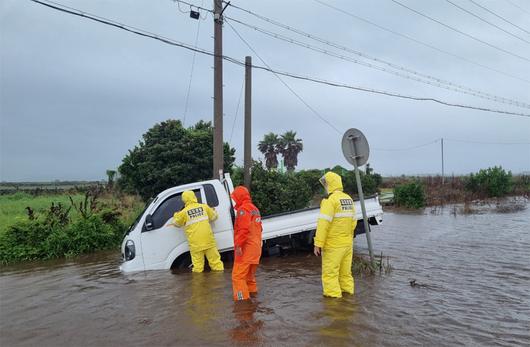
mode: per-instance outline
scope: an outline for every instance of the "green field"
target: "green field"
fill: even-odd
[[[78,204],[84,200],[84,194],[79,193],[69,194],[60,194],[42,195],[34,196],[30,194],[22,192],[18,192],[13,194],[0,195],[0,232],[4,231],[11,225],[22,220],[27,220],[27,211],[26,207],[30,207],[37,214],[42,213],[49,209],[52,203],[57,204],[61,204],[67,208],[71,206],[71,202],[69,198],[71,196],[75,203]],[[137,197],[127,196],[119,198],[108,195],[100,199],[100,203],[117,207],[122,215],[122,219],[126,224],[130,224],[142,210],[143,204]],[[70,214],[71,218],[75,219],[79,213],[72,208]]]

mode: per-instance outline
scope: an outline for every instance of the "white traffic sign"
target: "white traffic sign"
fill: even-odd
[[[370,151],[368,142],[366,138],[363,133],[359,129],[351,128],[344,133],[342,140],[342,150],[344,155],[346,159],[350,164],[355,165],[354,158],[355,158],[357,162],[357,166],[361,166],[365,164],[368,160]]]

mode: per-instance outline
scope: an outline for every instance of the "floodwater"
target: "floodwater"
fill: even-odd
[[[329,299],[321,297],[320,274],[320,259],[306,253],[263,259],[257,277],[260,290],[259,296],[250,303],[234,304],[231,299],[230,272],[196,274],[155,271],[125,275],[118,271],[119,253],[101,253],[69,261],[43,262],[4,268],[0,271],[1,306],[0,317],[0,346],[112,346],[225,345],[304,346],[311,345],[334,346],[377,346],[530,345],[530,209],[513,213],[502,214],[490,213],[454,217],[449,211],[435,215],[427,211],[421,214],[385,213],[384,226],[374,227],[372,235],[376,252],[390,256],[391,273],[372,276],[356,276],[356,294],[339,299]],[[357,240],[356,251],[366,253],[366,238],[362,234]],[[408,282],[414,279],[418,285],[413,287]]]

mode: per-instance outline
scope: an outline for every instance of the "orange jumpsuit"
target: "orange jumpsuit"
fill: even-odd
[[[252,202],[248,190],[242,186],[237,186],[231,196],[235,203],[236,215],[234,230],[234,242],[235,256],[232,274],[233,294],[234,300],[236,301],[249,299],[250,294],[256,294],[258,290],[255,277],[255,273],[259,263],[261,255],[262,243],[262,228],[260,212]],[[241,254],[237,254],[240,249]]]

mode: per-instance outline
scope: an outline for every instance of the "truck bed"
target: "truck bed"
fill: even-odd
[[[319,213],[319,208],[317,207],[266,216],[262,218],[263,231],[262,236],[263,240],[299,233],[301,232],[315,230]],[[383,213],[381,205],[379,203],[377,195],[365,199],[365,204],[367,215],[371,224],[381,224]],[[363,219],[360,203],[358,200],[354,200],[354,205],[358,221]]]

